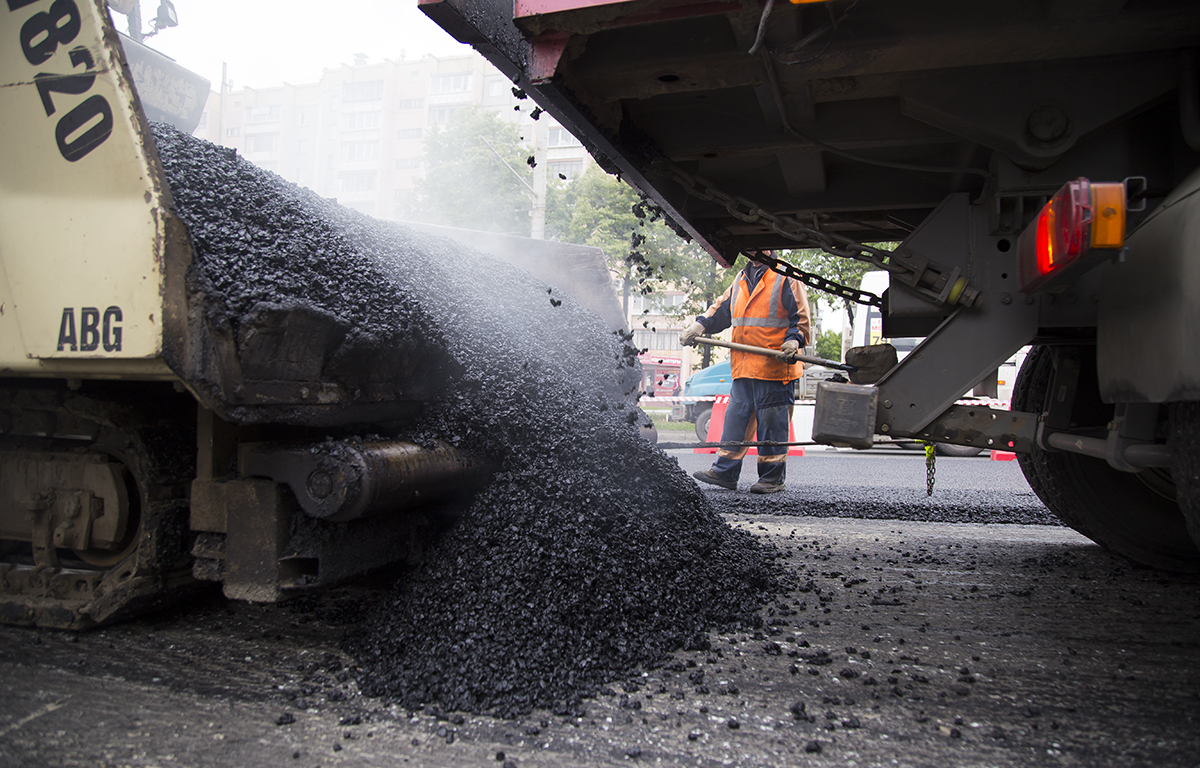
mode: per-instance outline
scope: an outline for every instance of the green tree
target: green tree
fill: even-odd
[[[433,129],[425,141],[425,176],[418,183],[413,209],[415,217],[430,223],[528,236],[530,228],[532,170],[527,161],[531,151],[521,146],[517,125],[501,120],[496,113],[470,108],[460,111],[450,123]]]
[[[603,251],[610,268],[620,281],[624,313],[628,314],[629,298],[634,289],[646,295],[664,280],[669,280],[675,275],[672,271],[683,243],[632,188],[594,165],[557,195],[556,206],[548,208],[548,227],[563,227],[565,241],[597,247]]]
[[[818,336],[816,344],[816,355],[822,358],[839,362],[842,360],[842,349],[843,345],[842,336],[839,332],[831,330],[822,333]]]

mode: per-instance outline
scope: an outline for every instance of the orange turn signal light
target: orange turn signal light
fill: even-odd
[[[1125,183],[1092,183],[1083,177],[1065,184],[1051,199],[1020,237],[1018,247],[1019,268],[1022,292],[1030,292],[1043,286],[1094,249],[1118,249],[1124,246],[1127,208]]]

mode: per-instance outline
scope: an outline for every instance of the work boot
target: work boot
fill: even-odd
[[[698,480],[705,483],[715,485],[726,489],[733,490],[737,490],[737,481],[727,479],[710,470],[698,471],[693,473],[693,477]]]
[[[760,480],[754,484],[749,489],[751,493],[762,494],[767,494],[781,492],[785,490],[785,483],[776,483]]]

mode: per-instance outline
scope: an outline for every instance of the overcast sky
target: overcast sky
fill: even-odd
[[[145,42],[211,81],[214,91],[219,87],[222,62],[228,62],[228,74],[235,87],[266,87],[288,82],[300,84],[317,80],[324,69],[352,62],[356,53],[366,54],[372,62],[388,58],[462,55],[471,49],[460,44],[418,10],[417,0],[338,0],[318,3],[311,0],[174,0],[179,26],[165,29]],[[141,0],[144,30],[149,27],[160,0]],[[114,24],[125,33],[126,17],[113,13]]]

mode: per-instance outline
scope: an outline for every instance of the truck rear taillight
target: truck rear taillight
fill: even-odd
[[[1080,263],[1083,257],[1095,249],[1119,249],[1124,245],[1126,213],[1126,191],[1124,183],[1091,183],[1084,177],[1063,186],[1039,213],[1035,221],[1028,226],[1019,239],[1018,256],[1022,291],[1029,292],[1044,287],[1053,279],[1065,273],[1070,265]]]

